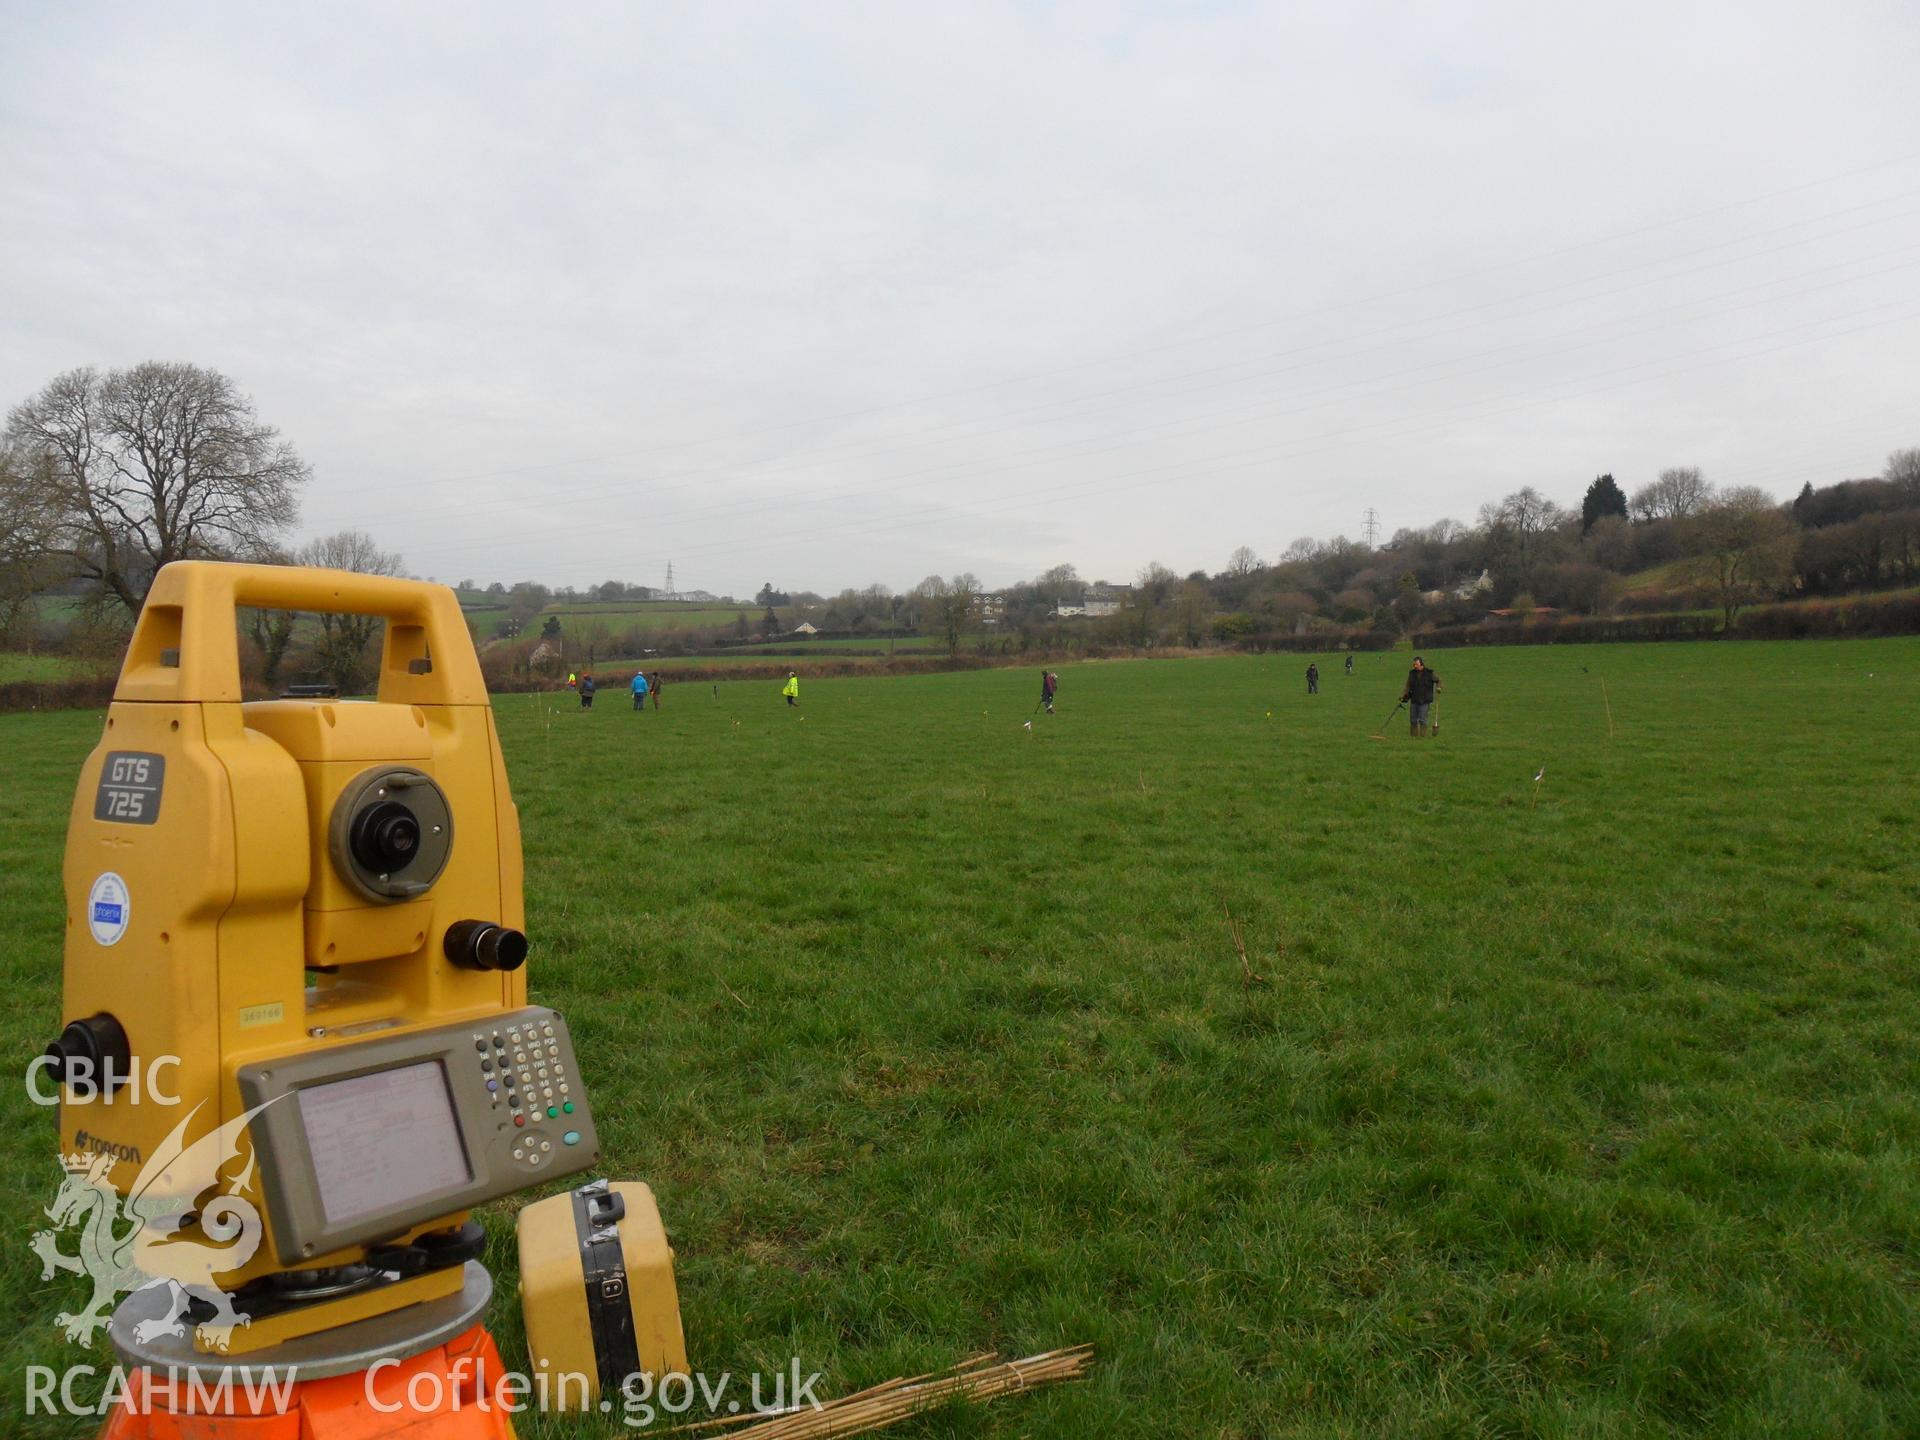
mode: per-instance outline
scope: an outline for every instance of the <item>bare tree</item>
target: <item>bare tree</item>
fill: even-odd
[[[252,609],[248,614],[249,633],[260,653],[263,680],[270,687],[279,684],[281,668],[293,637],[298,616],[292,611]]]
[[[951,656],[956,655],[972,620],[980,590],[980,582],[972,573],[963,572],[944,583],[943,593],[933,597],[939,624]],[[929,577],[930,581],[939,577]]]
[[[1685,518],[1700,512],[1712,498],[1713,488],[1705,479],[1700,467],[1688,466],[1664,469],[1657,482],[1664,491],[1667,514],[1673,518]]]
[[[1140,571],[1136,581],[1136,589],[1142,600],[1145,609],[1157,608],[1168,600],[1179,581],[1179,576],[1160,562],[1153,561]]]
[[[910,629],[919,630],[924,622],[930,622],[937,629],[940,622],[940,602],[948,590],[947,581],[936,573],[928,576],[907,591],[903,622]]]
[[[293,639],[298,619],[297,611],[248,608],[241,611],[241,620],[259,653],[261,664],[261,678],[270,687],[279,684],[281,667]],[[292,554],[277,547],[256,558],[262,563],[289,565],[298,563]]]
[[[1565,515],[1559,506],[1532,487],[1526,486],[1496,502],[1486,503],[1480,510],[1481,526],[1496,550],[1510,554],[1516,576],[1523,582],[1539,556],[1542,540],[1563,522]]]
[[[1920,504],[1920,446],[1895,451],[1888,457],[1884,478],[1901,489],[1910,503]]]
[[[1229,575],[1239,578],[1243,578],[1252,574],[1263,568],[1263,563],[1258,555],[1251,547],[1243,545],[1234,550],[1229,557],[1227,571]]]
[[[31,473],[45,477],[47,502],[58,518],[53,548],[131,613],[138,611],[158,569],[173,560],[200,557],[242,558],[259,554],[296,518],[298,489],[309,477],[309,468],[275,429],[258,421],[251,403],[225,375],[188,364],[149,362],[124,370],[73,369],[8,413],[8,443],[43,463]]]
[[[1187,647],[1197,647],[1205,633],[1213,608],[1209,587],[1205,583],[1191,579],[1182,584],[1175,601],[1175,618]]]
[[[1481,508],[1482,525],[1505,524],[1520,533],[1531,535],[1539,534],[1558,525],[1563,517],[1560,507],[1531,486],[1527,486]]]
[[[1310,563],[1318,557],[1323,547],[1312,536],[1303,536],[1291,541],[1282,552],[1280,558],[1283,563],[1299,564]]]
[[[1697,576],[1716,591],[1723,611],[1724,628],[1730,631],[1741,607],[1776,596],[1792,579],[1796,529],[1771,496],[1755,486],[1733,487],[1717,496],[1693,519],[1699,552],[1693,564]]]
[[[1672,467],[1662,471],[1658,479],[1634,491],[1630,501],[1630,511],[1634,519],[1644,523],[1662,519],[1684,519],[1700,513],[1712,498],[1713,490],[1698,467]]]
[[[1038,576],[1034,582],[1034,589],[1052,606],[1068,603],[1077,603],[1083,599],[1087,590],[1086,582],[1079,577],[1076,569],[1071,563],[1052,566]]]
[[[863,614],[877,622],[888,622],[894,613],[894,597],[890,588],[883,583],[874,582],[859,593]]]
[[[44,475],[35,475],[35,467],[45,467],[45,460],[0,448],[0,641],[16,642],[35,618],[34,598],[58,577],[58,568],[50,550],[57,527],[57,516],[51,503],[51,486]]]
[[[588,619],[576,635],[574,648],[577,657],[586,667],[590,668],[614,653],[614,641],[612,629],[603,619]],[[679,627],[669,626],[656,633],[656,639],[661,646],[676,643],[680,638]]]
[[[382,619],[376,616],[322,612],[318,617],[323,634],[315,647],[315,659],[323,675],[344,694],[356,692],[367,674],[366,652],[373,637],[382,629]],[[392,577],[403,573],[403,559],[397,554],[381,551],[372,537],[358,530],[347,530],[310,542],[296,553],[298,564]]]

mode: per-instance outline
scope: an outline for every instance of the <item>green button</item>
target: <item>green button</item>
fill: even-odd
[[[569,1101],[564,1103],[561,1108],[565,1114],[573,1114],[575,1109],[573,1102]]]
[[[559,1112],[556,1107],[548,1106],[546,1111],[548,1118],[557,1118]]]

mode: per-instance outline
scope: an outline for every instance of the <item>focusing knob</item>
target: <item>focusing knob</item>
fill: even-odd
[[[104,1085],[108,1093],[129,1081],[133,1063],[129,1041],[123,1025],[110,1013],[103,1012],[70,1023],[45,1052],[50,1076],[73,1091],[76,1097],[99,1095]]]

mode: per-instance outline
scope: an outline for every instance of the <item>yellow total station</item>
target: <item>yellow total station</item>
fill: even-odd
[[[66,1164],[113,1188],[146,1223],[140,1269],[198,1266],[199,1287],[183,1282],[203,1348],[251,1350],[455,1292],[483,1240],[468,1214],[473,1205],[594,1164],[600,1150],[563,1017],[526,1001],[521,842],[498,737],[475,651],[454,594],[443,586],[316,569],[182,562],[161,569],[136,626],[99,743],[85,764],[71,814],[65,864],[64,1028],[46,1063],[62,1086],[61,1147]],[[242,703],[236,614],[241,607],[383,616],[385,625],[376,701],[304,698]]]

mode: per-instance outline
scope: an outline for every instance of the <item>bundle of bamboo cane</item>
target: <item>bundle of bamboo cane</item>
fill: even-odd
[[[704,1432],[702,1440],[826,1440],[876,1431],[955,1400],[981,1402],[1042,1386],[1081,1378],[1092,1358],[1092,1345],[1084,1344],[1008,1362],[991,1353],[973,1356],[948,1370],[895,1379],[842,1398],[771,1415],[737,1416],[677,1428]]]

